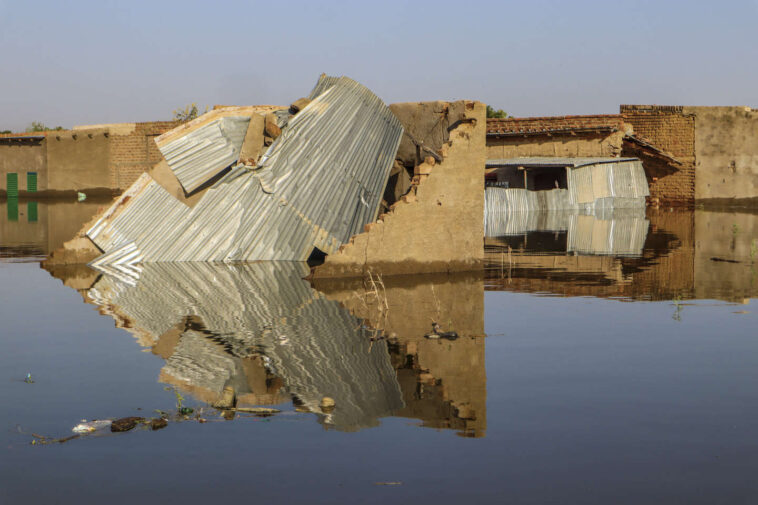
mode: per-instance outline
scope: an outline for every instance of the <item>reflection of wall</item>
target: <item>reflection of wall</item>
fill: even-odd
[[[382,329],[392,343],[390,347],[405,401],[406,407],[394,414],[406,417],[420,418],[425,426],[455,428],[465,435],[483,436],[486,430],[486,375],[484,350],[483,291],[483,280],[479,274],[457,275],[432,274],[420,276],[386,276],[375,291],[371,279],[329,280],[316,280],[316,287],[330,298],[337,300],[358,317],[367,319],[372,326]],[[432,320],[438,322],[445,331],[455,330],[462,338],[454,341],[425,339],[424,334],[430,332]]]
[[[695,211],[695,239],[694,260],[695,294],[696,298],[719,298],[737,301],[758,296],[758,216],[753,214],[745,214],[721,212]]]
[[[691,212],[668,212],[648,210],[647,219],[651,222],[643,250],[635,257],[577,255],[561,252],[544,252],[511,248],[510,254],[507,249],[514,243],[506,238],[487,238],[487,288],[500,290],[553,293],[568,296],[590,296],[644,299],[670,299],[677,296],[692,297],[694,282],[693,257],[693,221]],[[600,237],[607,237],[606,230],[591,228],[593,232],[600,231]]]
[[[48,254],[74,235],[84,222],[91,218],[103,203],[96,200],[87,200],[83,202],[69,201],[45,201],[7,200],[0,202],[0,247],[15,248],[24,248],[28,251],[35,251],[39,254]],[[17,206],[18,212],[14,219],[8,214],[14,214],[8,210],[13,205]]]

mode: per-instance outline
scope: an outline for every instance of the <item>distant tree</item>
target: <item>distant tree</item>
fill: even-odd
[[[500,109],[496,110],[492,107],[488,105],[487,106],[486,108],[487,118],[503,118],[503,119],[508,117],[508,115],[504,110]]]
[[[181,121],[190,121],[197,118],[200,115],[197,103],[194,102],[189,105],[185,106],[184,109],[180,108],[173,111],[174,119]],[[207,113],[209,109],[207,105],[203,113]]]
[[[36,121],[32,121],[31,125],[27,127],[25,131],[28,133],[33,132],[57,131],[63,130],[63,126],[58,126],[53,128],[47,127],[44,123]]]
[[[2,130],[4,131],[0,131],[0,134],[9,134],[13,132],[10,130]]]

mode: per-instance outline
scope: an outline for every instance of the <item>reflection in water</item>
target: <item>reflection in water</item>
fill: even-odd
[[[73,237],[83,224],[93,217],[100,207],[110,200],[97,199],[80,202],[72,200],[56,200],[34,201],[11,198],[0,202],[4,212],[0,212],[0,257],[45,256]]]
[[[401,285],[387,284],[381,292],[346,282],[322,286],[324,292],[316,291],[302,278],[308,274],[307,266],[297,263],[262,262],[230,265],[199,263],[159,263],[142,265],[139,279],[97,273],[85,268],[53,269],[52,273],[64,280],[135,336],[140,344],[166,360],[158,380],[174,385],[209,403],[217,400],[226,385],[234,388],[240,404],[274,404],[288,401],[317,414],[322,424],[342,430],[354,430],[377,425],[379,418],[392,415],[420,418],[426,426],[455,428],[465,435],[482,436],[486,427],[483,339],[464,337],[455,342],[425,341],[432,315],[446,327],[455,325],[461,335],[483,335],[483,286],[480,278],[425,278]],[[452,293],[459,293],[467,288],[478,302],[471,306],[469,300],[451,309]],[[373,324],[384,331],[370,329],[363,319],[374,317],[378,306],[390,308]],[[323,413],[318,405],[325,395],[335,399],[336,409]]]
[[[485,215],[485,237],[502,238],[502,243],[516,249],[533,252],[552,251],[556,249],[571,253],[622,256],[641,256],[650,223],[645,217],[645,208],[630,208],[626,209],[597,210],[592,213],[585,213],[575,210],[520,211],[506,214]],[[530,235],[536,239],[536,244],[529,240]],[[550,235],[554,236],[553,240],[548,239]]]
[[[581,230],[568,226],[549,231],[546,223],[526,228],[526,233],[485,238],[487,282],[487,289],[531,292],[572,296],[592,296],[642,300],[702,299],[711,298],[740,302],[758,296],[758,215],[725,212],[648,210],[645,219],[628,217],[612,219],[607,223],[589,216],[575,216],[571,219],[587,218],[592,220]],[[580,242],[593,247],[576,247],[572,233],[582,236]],[[618,227],[626,228],[621,242],[616,241]],[[641,248],[637,245],[640,238],[645,239]]]

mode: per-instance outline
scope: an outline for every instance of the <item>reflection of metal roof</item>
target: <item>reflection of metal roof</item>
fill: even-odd
[[[486,168],[507,167],[521,167],[528,168],[573,167],[575,168],[583,166],[600,164],[630,162],[637,161],[637,158],[589,157],[520,157],[522,158],[492,159],[486,161]]]
[[[291,119],[262,158],[256,171],[237,166],[214,184],[191,209],[179,201],[144,173],[100,218],[86,234],[99,248],[108,253],[131,242],[136,245],[143,262],[180,261],[306,260],[315,246],[327,253],[332,253],[375,218],[384,188],[404,129],[387,106],[367,88],[343,76]]]
[[[491,210],[485,214],[485,236],[493,237],[525,235],[531,232],[567,232],[567,242],[566,251],[586,255],[641,256],[648,233],[649,223],[645,216],[645,207],[619,208],[611,210],[600,209],[587,214],[577,210],[541,210],[502,212]]]
[[[328,299],[302,279],[308,272],[307,265],[294,262],[262,262],[228,265],[192,262],[144,264],[138,278],[129,283],[107,274],[101,277],[88,293],[90,299],[118,320],[125,320],[129,330],[141,335],[153,335],[153,346],[162,335],[190,316],[203,326],[185,329],[163,370],[168,375],[189,385],[220,394],[225,385],[233,384],[238,394],[247,392],[242,359],[263,355],[268,370],[283,380],[286,390],[314,412],[320,413],[319,402],[326,395],[336,401],[336,410],[319,416],[323,424],[344,430],[354,430],[378,424],[377,419],[405,406],[385,341],[369,341],[371,332],[363,327],[362,322],[337,302]]]

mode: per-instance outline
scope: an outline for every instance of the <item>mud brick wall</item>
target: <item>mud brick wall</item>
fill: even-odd
[[[328,256],[324,264],[315,269],[314,277],[361,277],[371,272],[384,275],[475,270],[482,269],[484,256],[483,239],[484,171],[486,159],[486,113],[484,103],[470,101],[451,102],[441,114],[452,118],[448,141],[440,149],[441,162],[435,163],[432,156],[415,168],[414,187],[375,222],[366,225],[363,233],[356,235],[336,253]],[[436,110],[420,104],[409,104],[421,110]]]
[[[144,172],[163,159],[157,147],[154,138],[180,125],[181,121],[160,121],[155,122],[135,123],[132,131],[125,134],[115,133],[111,135],[110,150],[110,166],[111,188],[125,190]]]
[[[487,118],[487,159],[496,159],[540,156],[551,157],[615,157],[620,155],[625,128],[621,115],[588,115],[586,116],[563,116],[495,119]]]
[[[681,205],[693,205],[695,197],[695,116],[685,112],[682,106],[634,105],[620,105],[620,111],[626,122],[632,125],[635,133],[649,140],[657,147],[669,153],[684,163],[678,172],[650,181],[651,198],[668,204]]]

